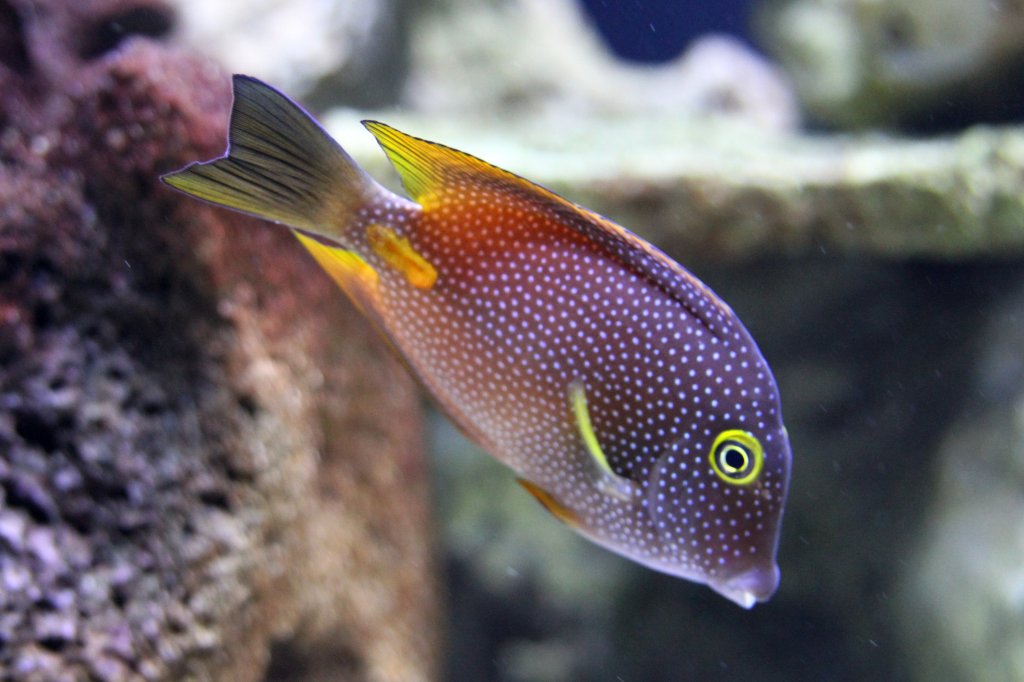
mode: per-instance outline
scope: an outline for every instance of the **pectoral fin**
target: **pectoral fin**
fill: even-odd
[[[569,387],[570,399],[576,420],[578,431],[594,466],[597,486],[600,491],[604,493],[628,502],[640,491],[635,482],[616,473],[611,467],[604,452],[601,448],[589,415],[584,388],[581,382],[575,381]]]

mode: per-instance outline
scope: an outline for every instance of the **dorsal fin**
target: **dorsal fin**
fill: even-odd
[[[411,197],[427,209],[431,208],[435,198],[446,190],[470,184],[510,193],[551,213],[561,223],[600,245],[614,257],[649,278],[675,299],[716,336],[723,336],[724,331],[720,320],[734,318],[733,311],[705,285],[684,268],[655,247],[619,225],[596,213],[571,202],[543,187],[464,152],[412,136],[377,121],[363,121],[364,126],[374,135],[395,167]],[[700,300],[705,301],[711,305],[701,305]]]
[[[374,135],[401,177],[404,186],[411,198],[421,203],[459,178],[481,181],[488,177],[509,181],[522,179],[473,156],[449,147],[409,135],[385,124],[375,121],[363,121],[363,125]]]

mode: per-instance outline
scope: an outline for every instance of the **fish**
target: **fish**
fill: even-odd
[[[757,345],[731,308],[685,268],[629,230],[532,182],[453,148],[414,137],[378,121],[363,121],[397,171],[409,198],[391,192],[369,176],[301,106],[269,85],[248,76],[235,75],[226,154],[162,176],[164,183],[193,197],[287,226],[319,265],[374,324],[442,410],[472,440],[514,471],[519,484],[557,519],[595,543],[649,568],[708,586],[745,609],[771,598],[780,582],[777,548],[790,476],[791,454],[776,382]]]

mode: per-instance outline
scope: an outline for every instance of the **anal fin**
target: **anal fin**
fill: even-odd
[[[355,252],[339,247],[332,246],[298,230],[291,230],[300,242],[320,265],[365,314],[375,317],[379,315],[377,287],[379,277],[376,271]]]

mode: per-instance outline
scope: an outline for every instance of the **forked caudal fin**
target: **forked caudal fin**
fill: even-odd
[[[234,101],[231,114],[227,154],[211,162],[195,163],[179,171],[162,176],[162,180],[172,187],[209,202],[328,236],[339,236],[339,218],[363,205],[380,188],[326,132],[299,106],[282,93],[251,77],[236,75],[233,79]]]

